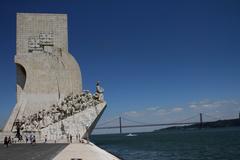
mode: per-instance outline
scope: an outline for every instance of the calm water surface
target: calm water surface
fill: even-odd
[[[139,133],[134,137],[129,137],[125,134],[121,135],[96,135],[92,137],[92,141],[99,146],[120,157],[125,160],[240,160],[240,128],[227,128],[223,129],[212,129],[173,131],[163,131],[159,133]]]

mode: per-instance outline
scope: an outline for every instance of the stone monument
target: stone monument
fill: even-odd
[[[51,139],[59,139],[65,136],[77,136],[80,138],[84,138],[91,133],[101,115],[106,107],[106,103],[103,98],[103,90],[97,82],[95,95],[87,91],[82,91],[82,84],[80,68],[77,62],[74,58],[68,51],[68,41],[67,18],[67,14],[48,14],[26,13],[17,13],[17,36],[15,61],[17,78],[16,82],[17,98],[17,102],[4,128],[3,132],[15,132],[20,129],[23,132],[38,132],[42,135],[47,136]]]

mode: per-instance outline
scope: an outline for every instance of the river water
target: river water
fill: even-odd
[[[104,149],[120,157],[125,160],[240,160],[240,128],[222,128],[220,129],[208,129],[184,130],[166,131],[147,133],[137,133],[137,136],[130,137],[125,134],[119,135],[120,134],[104,135],[96,135],[92,136],[92,140],[95,144]]]

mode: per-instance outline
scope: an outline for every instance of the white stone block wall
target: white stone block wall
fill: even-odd
[[[17,13],[17,39],[16,43],[17,49],[15,58],[15,62],[17,65],[17,83],[16,85],[17,91],[16,95],[17,99],[17,103],[4,129],[5,132],[12,131],[13,123],[16,119],[20,119],[24,116],[28,116],[42,109],[47,109],[52,105],[57,103],[60,99],[72,94],[78,94],[82,92],[82,79],[79,65],[73,56],[68,51],[67,14],[49,14],[27,13]],[[29,51],[29,39],[34,38],[39,40],[41,36],[46,34],[47,38],[41,44],[45,50],[39,51],[40,50]],[[50,38],[51,45],[45,46]],[[32,46],[36,46],[41,43],[37,43]]]
[[[104,110],[106,106],[106,102],[103,103],[101,103],[94,107],[91,107],[85,110],[71,116],[63,120],[48,126],[48,127],[41,129],[41,137],[44,138],[46,134],[48,138],[48,139],[53,141],[56,140],[66,139],[67,134],[72,135],[75,140],[76,135],[80,136],[80,138],[86,138],[86,133],[90,135],[95,126],[97,122]],[[62,127],[62,123],[64,127],[64,133],[62,129]],[[87,125],[88,127],[88,132],[86,129]]]

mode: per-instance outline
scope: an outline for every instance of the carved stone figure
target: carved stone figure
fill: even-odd
[[[96,87],[96,94],[95,94],[98,100],[100,101],[104,101],[104,95],[103,97],[104,89],[100,86],[100,82],[98,81],[97,80]]]

